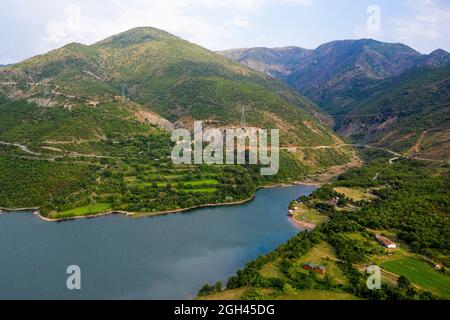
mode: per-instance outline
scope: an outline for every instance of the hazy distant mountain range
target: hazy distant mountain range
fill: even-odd
[[[195,119],[207,120],[221,126],[239,124],[245,109],[247,125],[262,127],[277,127],[281,129],[283,144],[309,146],[333,144],[340,140],[325,125],[332,125],[334,120],[336,131],[355,142],[373,143],[400,151],[439,158],[448,157],[449,144],[448,69],[450,54],[439,49],[426,56],[403,44],[391,44],[367,39],[336,41],[322,45],[314,50],[292,47],[270,49],[260,48],[229,50],[217,54],[158,29],[150,28],[136,28],[88,46],[75,43],[2,69],[0,73],[0,91],[6,100],[31,102],[37,117],[33,122],[25,121],[31,113],[22,113],[25,120],[16,114],[4,112],[0,139],[23,141],[31,140],[40,141],[61,138],[61,131],[66,140],[135,135],[150,124],[169,129],[179,126],[189,127]],[[87,110],[82,118],[73,110]],[[127,99],[116,99],[125,92]],[[66,112],[67,116],[54,115]],[[123,113],[111,112],[112,108]],[[239,63],[232,62],[221,54]]]
[[[401,44],[390,44],[368,39],[361,40],[352,40],[336,41],[324,44],[313,50],[309,50],[296,47],[276,48],[272,49],[263,48],[238,49],[218,52],[229,58],[255,69],[283,79],[298,91],[312,99],[332,114],[336,113],[349,102],[354,87],[364,85],[371,82],[398,76],[416,66],[422,66],[439,67],[450,63],[450,54],[440,48],[429,55],[423,55],[408,46]],[[281,75],[278,70],[282,70]]]
[[[246,65],[251,68],[271,75],[278,78],[287,79],[292,72],[299,66],[300,62],[304,60],[307,56],[311,54],[313,50],[310,50],[297,47],[285,47],[283,48],[261,48],[239,49],[235,49],[218,52],[221,54],[239,63]]]
[[[289,47],[285,50],[281,48],[272,49],[258,48],[230,50],[220,53],[234,60],[267,73],[284,81],[301,94],[309,98],[336,118],[336,130],[357,142],[372,142],[391,147],[399,151],[409,151],[421,154],[428,154],[439,158],[448,156],[448,151],[434,152],[450,145],[448,95],[448,66],[450,62],[450,54],[440,48],[428,55],[424,55],[403,44],[390,44],[368,39],[335,41],[320,46],[314,50]],[[424,139],[423,132],[430,126],[435,129],[433,134],[426,133]],[[283,59],[274,60],[274,55],[283,51]],[[273,70],[284,70],[281,75]],[[289,51],[296,54],[289,55]]]

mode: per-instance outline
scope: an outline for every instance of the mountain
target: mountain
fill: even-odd
[[[301,62],[288,78],[288,83],[298,91],[310,98],[332,114],[338,114],[348,103],[352,101],[355,88],[370,85],[372,82],[398,76],[416,65],[421,55],[416,51],[402,44],[389,44],[367,39],[361,40],[348,40],[331,42],[320,46]]]
[[[0,207],[40,207],[42,215],[53,219],[96,214],[113,210],[127,211],[133,214],[162,212],[211,204],[244,201],[252,197],[257,187],[302,179],[311,174],[324,172],[328,167],[348,164],[353,151],[341,146],[342,141],[325,123],[331,119],[320,108],[275,78],[242,65],[164,31],[152,28],[136,28],[88,46],[74,43],[0,70],[0,195]],[[261,176],[259,166],[226,166],[174,165],[171,160],[172,145],[170,131],[179,127],[193,130],[194,120],[204,120],[206,127],[232,127],[249,126],[268,129],[279,128],[282,148],[280,155],[280,170],[276,176]]]
[[[148,114],[148,118],[158,118],[159,122],[170,123],[174,126],[191,126],[194,119],[202,119],[215,122],[222,126],[240,124],[243,106],[246,110],[247,125],[262,127],[281,127],[283,141],[289,144],[313,145],[334,143],[335,137],[330,130],[316,120],[315,116],[329,122],[329,118],[315,105],[275,79],[233,62],[226,58],[163,31],[151,28],[138,28],[109,38],[89,46],[73,43],[44,55],[35,57],[2,70],[0,74],[1,90],[12,100],[22,99],[44,107],[45,112],[54,112],[51,107],[63,107],[69,118],[74,121],[85,130],[75,132],[78,139],[90,139],[94,137],[111,136],[109,129],[101,127],[109,122],[93,123],[87,118],[80,123],[74,119],[74,110],[97,106],[97,118],[104,108],[114,108],[130,114],[118,116],[128,122],[142,120],[142,115]],[[48,130],[43,133],[46,139],[54,139],[60,135]],[[12,129],[0,131],[0,138],[12,137],[7,132]],[[116,98],[122,94],[122,85],[128,101]],[[129,124],[124,131],[134,132],[133,125]],[[22,129],[20,138],[25,138],[26,131]],[[55,130],[63,124],[55,122]],[[40,135],[32,135],[33,139],[38,139]],[[109,116],[114,113],[107,110]]]
[[[284,79],[285,80],[300,63],[304,59],[313,51],[310,50],[292,46],[293,47],[271,48],[261,48],[239,49],[234,49],[217,52],[220,54],[234,61],[238,62],[251,68],[268,74],[280,79]]]
[[[448,141],[450,123],[448,121],[448,77],[447,68],[450,64],[450,54],[442,49],[436,50],[428,55],[424,55],[402,44],[390,44],[367,39],[336,41],[327,43],[299,58],[295,69],[288,71],[289,77],[277,76],[301,93],[310,98],[334,117],[336,130],[342,135],[356,142],[365,143],[373,143],[399,151],[446,160],[449,154]]]
[[[424,55],[405,45],[385,43],[369,39],[351,40],[335,41],[324,44],[313,50],[290,47],[278,49],[256,48],[231,50],[220,53],[231,59],[257,70],[267,73],[284,81],[301,94],[307,96],[332,115],[339,114],[347,112],[348,106],[359,98],[359,92],[365,90],[380,81],[399,76],[405,72],[417,66],[441,67],[450,64],[450,54],[442,49],[438,49],[428,55]],[[282,74],[276,70],[283,70]],[[282,54],[276,54],[281,50]]]
[[[336,128],[341,135],[348,137],[357,142],[370,143],[415,156],[445,160],[449,160],[450,140],[450,101],[449,97],[450,81],[450,65],[438,68],[422,67],[414,68],[400,76],[379,82],[369,89],[360,92],[360,98],[349,106],[350,111],[336,118]]]
[[[418,65],[434,67],[438,67],[448,65],[450,64],[450,53],[446,52],[446,51],[441,49],[437,49],[428,55],[424,55]]]

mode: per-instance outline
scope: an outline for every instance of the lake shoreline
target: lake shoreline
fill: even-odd
[[[46,222],[59,222],[83,219],[92,219],[112,215],[124,215],[135,218],[146,217],[159,216],[180,213],[202,208],[226,206],[240,205],[253,201],[258,190],[263,189],[288,187],[300,185],[309,186],[313,186],[318,188],[329,182],[333,178],[340,174],[340,170],[346,171],[354,167],[359,167],[361,163],[358,157],[345,165],[336,166],[334,169],[340,169],[331,173],[323,173],[314,179],[306,177],[304,181],[299,181],[284,183],[279,183],[271,185],[257,187],[256,192],[248,199],[235,202],[207,204],[188,208],[184,208],[157,212],[132,212],[116,210],[110,210],[106,212],[93,215],[77,216],[65,218],[59,218],[53,219],[42,216],[39,212],[40,208],[26,208],[14,209],[0,208],[0,213],[5,212],[10,212],[33,211],[33,214],[37,215],[40,219]],[[293,222],[297,227],[301,228],[299,225]]]
[[[78,265],[87,276],[90,284],[77,293],[76,299],[195,299],[200,288],[213,279],[226,281],[237,268],[242,268],[252,259],[267,254],[298,234],[299,230],[290,224],[286,215],[289,203],[300,195],[310,194],[315,188],[301,185],[285,188],[260,189],[252,202],[232,207],[218,207],[152,218],[135,219],[122,216],[112,216],[101,219],[70,221],[58,223],[46,223],[30,212],[0,215],[0,242],[6,244],[9,250],[1,250],[2,272],[8,276],[1,279],[1,286],[12,289],[5,292],[0,292],[0,298],[33,299],[74,299],[74,293],[65,288],[67,265]],[[30,281],[17,282],[25,274]],[[28,263],[31,255],[34,264]],[[104,211],[113,210],[103,206]],[[42,273],[43,268],[49,272]]]
[[[302,231],[309,231],[314,230],[317,226],[313,223],[302,221],[295,219],[295,217],[289,217],[289,219],[291,223]]]
[[[258,187],[255,193],[247,199],[228,203],[219,203],[207,204],[191,207],[155,212],[134,212],[118,210],[110,210],[106,212],[93,215],[76,216],[64,218],[56,218],[54,219],[46,217],[40,214],[39,207],[29,208],[0,208],[0,213],[10,213],[30,211],[40,219],[45,222],[61,222],[78,220],[83,219],[92,219],[115,215],[123,215],[130,218],[139,218],[161,216],[182,213],[198,209],[207,208],[242,205],[253,201],[256,196],[256,192],[261,189],[284,188],[301,185],[320,187],[320,184],[305,182],[295,182],[293,183],[283,183]]]

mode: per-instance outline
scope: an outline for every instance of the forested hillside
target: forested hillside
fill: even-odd
[[[301,222],[314,221],[316,227],[311,231],[304,231],[273,252],[251,262],[228,281],[226,290],[222,292],[219,286],[204,286],[199,295],[208,299],[370,299],[405,300],[417,299],[424,300],[450,297],[450,277],[447,272],[450,265],[450,227],[449,218],[450,198],[448,190],[450,179],[448,165],[436,165],[407,160],[389,164],[386,159],[376,160],[362,168],[354,169],[340,176],[333,184],[325,185],[308,197],[304,196],[293,202],[290,207],[294,219]],[[381,268],[382,284],[380,291],[367,288],[367,269],[371,264]],[[376,239],[376,235],[383,235],[396,243],[396,248],[387,250]],[[309,265],[321,266],[324,273],[304,270]]]
[[[88,215],[114,210],[153,214],[161,211],[182,209],[208,204],[237,202],[251,198],[257,187],[281,182],[296,181],[335,165],[343,165],[349,161],[352,152],[349,148],[335,147],[343,142],[328,126],[330,118],[314,104],[274,78],[241,65],[196,45],[155,28],[136,28],[88,46],[74,43],[0,70],[0,169],[3,177],[0,192],[0,207],[16,208],[26,206],[41,207],[42,214],[54,218]],[[267,129],[278,128],[281,136],[281,170],[277,176],[266,178],[259,175],[260,166],[174,166],[169,157],[173,146],[169,133],[176,128],[185,128],[192,131],[194,120],[205,120],[205,127],[255,127]],[[306,148],[304,152],[287,152],[289,146]],[[326,153],[315,147],[327,147]]]
[[[438,49],[427,55],[422,54],[405,45],[385,43],[368,39],[356,40],[335,41],[322,45],[302,56],[286,51],[283,60],[277,61],[285,68],[284,76],[271,72],[269,68],[262,70],[284,81],[302,94],[306,95],[334,117],[336,130],[342,135],[357,143],[368,143],[391,149],[409,156],[443,160],[447,160],[449,156],[449,131],[450,126],[448,109],[449,93],[449,76],[450,54],[442,49]],[[229,51],[223,53],[234,60],[256,69],[263,65],[271,66],[273,59],[268,53],[270,49],[260,53],[257,48],[243,50]]]
[[[345,111],[337,117],[336,127],[343,136],[349,137],[358,142],[372,143],[413,156],[445,160],[449,160],[450,140],[450,98],[449,94],[450,82],[450,66],[435,68],[423,67],[415,68],[399,77],[380,82],[359,92],[356,101],[349,105]]]

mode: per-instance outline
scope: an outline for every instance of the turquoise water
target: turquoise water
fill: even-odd
[[[224,282],[249,261],[272,250],[300,231],[287,220],[287,209],[290,202],[303,194],[310,194],[316,188],[309,186],[293,186],[284,188],[264,189],[258,191],[255,199],[245,205],[199,209],[184,213],[163,216],[133,219],[122,216],[113,216],[56,223],[48,223],[29,213],[0,214],[0,299],[185,299],[194,298],[199,289],[206,283],[213,283],[219,280]],[[66,270],[71,264],[81,267],[81,290],[69,291],[66,286],[67,275]]]

